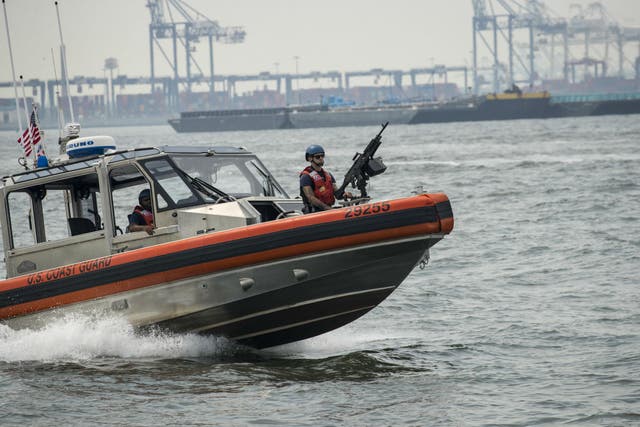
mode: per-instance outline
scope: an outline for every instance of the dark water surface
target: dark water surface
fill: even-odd
[[[263,351],[249,350],[218,339],[186,335],[138,336],[118,319],[66,318],[42,331],[14,331],[0,324],[0,425],[422,425],[437,426],[530,425],[625,426],[640,424],[640,116],[609,117],[388,127],[380,152],[389,168],[386,174],[373,178],[371,193],[378,199],[406,196],[420,184],[427,191],[446,191],[452,202],[456,223],[453,233],[432,249],[430,265],[424,270],[417,269],[383,304],[351,325],[317,338]],[[327,149],[327,167],[342,177],[352,156],[377,132],[377,128],[348,128],[176,135],[169,127],[86,129],[83,134],[112,134],[120,147],[196,143],[242,145],[257,153],[291,194],[297,194],[297,173],[304,165],[303,148],[315,142]],[[0,173],[15,171],[17,149],[10,132],[0,133]]]

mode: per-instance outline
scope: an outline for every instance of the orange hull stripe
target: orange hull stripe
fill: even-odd
[[[438,223],[426,223],[367,233],[363,233],[346,237],[338,237],[301,244],[214,261],[199,264],[158,273],[149,274],[65,294],[0,309],[0,319],[17,316],[97,298],[172,281],[182,280],[198,276],[240,267],[272,261],[304,254],[336,249],[379,241],[402,238],[416,235],[438,233],[440,228]]]
[[[344,217],[349,208],[343,208],[324,212],[253,225],[245,228],[221,231],[210,235],[198,236],[123,253],[74,264],[78,266],[95,261],[108,261],[110,266],[124,265],[136,261],[158,256],[235,240],[291,229],[313,225],[341,221],[349,221]],[[446,195],[438,193],[436,194],[425,194],[402,199],[393,200],[388,202],[391,207],[390,212],[435,205],[435,199],[439,202],[448,200]],[[26,281],[30,274],[26,274],[0,282],[0,292],[32,285]],[[75,268],[71,276],[82,274]],[[42,272],[57,270],[59,266]],[[441,232],[440,228],[436,232]]]

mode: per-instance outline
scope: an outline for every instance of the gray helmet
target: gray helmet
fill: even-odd
[[[324,154],[325,152],[323,148],[319,145],[310,145],[306,150],[305,155],[305,159],[308,160],[312,156],[318,154]]]

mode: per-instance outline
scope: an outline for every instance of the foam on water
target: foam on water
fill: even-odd
[[[65,316],[52,322],[42,329],[25,329],[15,330],[6,325],[0,324],[0,362],[13,362],[36,361],[47,362],[88,361],[106,357],[126,359],[169,359],[210,357],[228,353],[239,346],[221,337],[205,336],[194,334],[179,334],[157,331],[143,334],[136,330],[123,318],[115,316],[111,317],[100,317],[74,314]],[[359,327],[351,325],[323,335],[302,341],[267,349],[262,351],[265,356],[276,357],[291,357],[313,359],[320,359],[350,352],[377,348],[376,343],[387,343],[391,340],[404,340],[412,332],[393,329]]]
[[[177,334],[163,333],[139,334],[124,319],[117,317],[108,317],[96,318],[92,316],[77,315],[65,317],[51,323],[41,330],[28,329],[16,330],[0,323],[0,361],[5,362],[34,361],[81,361],[104,357],[137,358],[165,358],[198,357],[217,355],[225,346],[225,342],[219,339],[191,334]]]

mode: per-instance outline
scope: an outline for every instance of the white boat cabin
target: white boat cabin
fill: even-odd
[[[49,167],[29,170],[2,178],[0,209],[7,277],[11,277],[194,236],[300,214],[303,206],[301,199],[291,199],[255,155],[241,148],[225,147],[167,147],[139,148],[99,155],[85,151],[82,157],[53,161]],[[153,236],[143,232],[128,232],[129,216],[138,202],[138,194],[144,189],[150,189],[155,228]]]

